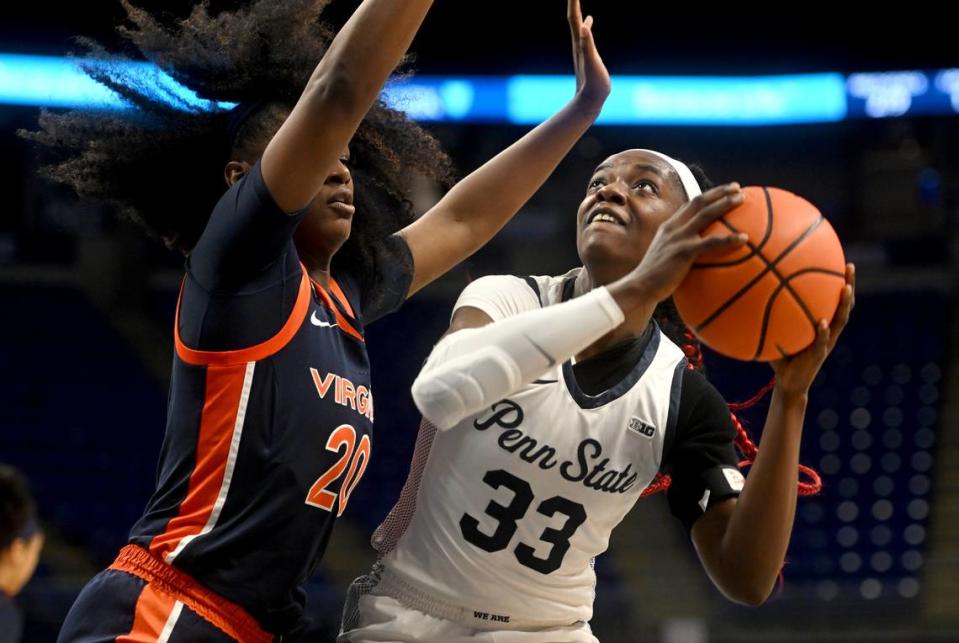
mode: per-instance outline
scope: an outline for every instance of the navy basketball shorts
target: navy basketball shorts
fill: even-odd
[[[271,643],[274,637],[263,631],[245,610],[206,589],[185,573],[166,564],[138,546],[128,544],[109,568],[95,576],[83,589],[66,618],[58,638],[58,643],[230,643]]]

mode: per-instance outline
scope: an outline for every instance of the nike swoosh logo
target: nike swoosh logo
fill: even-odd
[[[532,384],[536,384],[543,385],[550,384],[558,382],[558,380],[553,380],[537,379],[532,382]]]
[[[556,363],[553,357],[549,355],[546,351],[527,335],[526,334],[526,338],[533,346],[539,352],[548,360],[550,367],[555,366]]]
[[[325,328],[330,328],[337,327],[339,324],[332,324],[328,322],[318,319],[315,310],[312,315],[310,320],[313,325],[318,327]]]

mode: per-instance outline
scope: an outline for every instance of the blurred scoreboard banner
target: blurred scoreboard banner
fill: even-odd
[[[886,118],[903,116],[955,114],[959,113],[959,69],[947,69],[936,71],[907,71],[883,73],[860,73],[850,75],[846,81],[848,97],[849,115],[855,118]]]
[[[959,114],[959,68],[934,71],[905,71],[843,75],[838,73],[726,77],[674,76],[614,76],[613,90],[597,123],[609,125],[749,126],[836,122],[848,119]],[[573,76],[524,75],[505,77],[483,76],[455,77],[418,76],[389,84],[383,98],[392,106],[423,122],[493,123],[530,125],[542,122],[564,106],[576,89]],[[148,87],[160,97],[185,110],[230,109],[233,104],[205,101],[176,83],[169,75],[146,62],[77,61],[69,58],[0,54],[0,104],[69,108],[122,109],[128,107],[121,98],[86,75],[80,66],[118,65],[127,68],[141,86]]]

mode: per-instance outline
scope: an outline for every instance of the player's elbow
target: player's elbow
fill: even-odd
[[[522,375],[514,360],[501,348],[494,345],[468,352],[455,358],[432,359],[417,378],[412,387],[414,402],[424,417],[440,429],[449,429],[473,414],[501,399],[520,386]]]
[[[744,592],[729,598],[740,605],[750,607],[759,607],[763,605],[768,598],[769,594],[762,592]]]
[[[462,412],[465,401],[454,386],[450,385],[441,378],[431,372],[420,374],[414,382],[411,389],[412,397],[417,408],[424,418],[439,429],[444,430],[452,428],[462,417]]]
[[[313,112],[320,111],[324,113],[336,111],[346,113],[357,110],[362,102],[362,88],[344,64],[333,63],[310,80],[304,92],[304,96],[313,108]]]
[[[772,594],[773,586],[765,581],[761,581],[744,579],[736,579],[739,581],[730,583],[720,588],[723,594],[731,601],[744,606],[751,607],[758,607],[764,604]]]

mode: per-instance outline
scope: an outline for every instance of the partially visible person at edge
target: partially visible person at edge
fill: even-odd
[[[139,108],[122,114],[93,112],[44,113],[39,132],[25,134],[61,157],[46,172],[86,196],[110,201],[188,257],[175,328],[176,353],[156,492],[116,561],[84,588],[63,625],[59,641],[87,642],[158,637],[165,641],[268,641],[303,631],[304,581],[322,557],[334,525],[371,460],[374,407],[363,329],[484,245],[533,194],[597,116],[610,90],[608,74],[596,61],[578,67],[578,90],[566,108],[456,185],[437,205],[415,221],[405,195],[413,172],[444,180],[450,176],[446,157],[428,134],[378,100],[380,89],[403,56],[432,2],[425,0],[365,0],[334,39],[318,19],[327,1],[259,0],[240,10],[210,15],[206,2],[174,26],[124,2],[132,26],[119,29],[142,53],[204,99],[240,103],[231,113],[172,107],[146,90],[142,79],[107,62],[85,65],[92,76]]]
[[[22,617],[13,600],[32,577],[37,567],[44,540],[37,520],[35,504],[27,485],[21,474],[9,466],[0,465],[0,643],[16,643],[20,641],[23,628]]]

